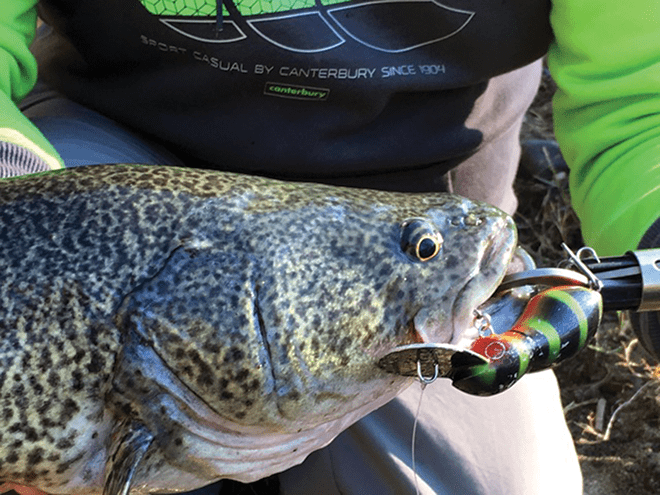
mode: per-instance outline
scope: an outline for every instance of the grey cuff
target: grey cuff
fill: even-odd
[[[654,357],[656,361],[660,362],[660,312],[631,312],[630,315],[632,326],[644,348]],[[647,249],[660,247],[660,217],[651,226],[646,232],[638,244],[638,249]]]
[[[50,170],[46,162],[36,155],[25,148],[9,142],[0,142],[0,178],[3,178],[28,174]]]

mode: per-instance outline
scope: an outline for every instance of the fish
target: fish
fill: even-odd
[[[0,187],[0,480],[34,487],[53,494],[115,494],[187,491],[227,477],[247,483],[287,469],[408,387],[415,379],[385,372],[376,363],[398,345],[455,341],[474,320],[473,310],[490,297],[503,277],[518,243],[513,219],[493,206],[445,193],[399,193],[294,182],[201,169],[121,164],[84,167],[4,179]]]

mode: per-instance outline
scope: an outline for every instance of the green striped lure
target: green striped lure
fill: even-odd
[[[488,363],[475,363],[474,359],[468,359],[461,353],[456,353],[452,358],[452,378],[454,386],[469,394],[485,396],[496,394],[510,387],[526,373],[541,370],[574,355],[586,346],[597,330],[602,316],[603,306],[601,294],[597,291],[581,286],[561,286],[548,289],[532,297],[521,315],[511,329],[501,334],[493,334],[477,338],[468,349],[488,359]]]

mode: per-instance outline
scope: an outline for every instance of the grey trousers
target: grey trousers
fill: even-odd
[[[427,387],[423,395],[415,444],[416,471],[412,462],[412,430],[421,387],[414,385],[394,400],[349,428],[327,447],[310,455],[304,463],[280,474],[281,492],[288,495],[372,494],[376,495],[416,493],[416,482],[420,493],[450,495],[577,495],[582,493],[582,480],[574,447],[563,417],[556,380],[550,371],[525,377],[510,390],[491,398],[472,397],[453,389],[450,383],[440,380]],[[175,155],[100,115],[67,100],[41,86],[23,102],[22,109],[53,144],[68,166],[123,162],[184,165]],[[489,202],[512,214],[517,205],[512,185],[520,152],[518,138],[521,123],[519,119],[504,133],[485,144],[478,154],[467,160],[440,180],[433,176],[433,169],[355,180],[348,178],[343,182],[349,185],[370,186],[390,183],[407,184],[406,189],[414,189],[414,184],[442,183],[446,190]],[[531,104],[540,76],[540,63],[500,77],[526,78],[529,82],[524,98]],[[497,111],[498,101],[489,101],[486,97],[480,101],[472,119],[487,119],[489,112]],[[218,494],[218,485],[191,492],[197,495]]]

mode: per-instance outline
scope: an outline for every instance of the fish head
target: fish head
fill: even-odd
[[[245,192],[229,226],[221,232],[213,226],[197,231],[195,256],[184,250],[170,259],[170,267],[149,283],[158,285],[168,302],[156,325],[150,323],[148,333],[159,353],[180,378],[213,408],[241,424],[272,424],[287,430],[337,419],[356,409],[360,415],[397,395],[411,380],[386,374],[377,365],[378,359],[397,346],[418,342],[452,342],[473,322],[473,310],[493,292],[503,276],[516,244],[516,230],[510,217],[494,207],[449,194],[404,194],[309,185],[278,185]],[[138,304],[153,315],[162,303],[149,298]],[[199,322],[199,313],[206,314],[206,321]],[[190,358],[203,364],[191,367]],[[202,213],[209,217],[208,204]]]
[[[472,322],[472,311],[489,297],[503,276],[517,242],[511,218],[491,206],[447,194],[405,194],[294,183],[208,171],[114,165],[67,170],[56,174],[3,182],[2,211],[12,248],[0,253],[5,363],[13,363],[4,404],[15,412],[5,416],[6,445],[22,464],[7,467],[3,478],[32,483],[51,493],[100,493],[105,471],[121,481],[123,473],[134,472],[134,482],[156,492],[182,491],[226,476],[247,482],[286,469],[409,386],[413,379],[385,372],[377,362],[398,346],[419,342],[453,342]],[[50,444],[41,453],[41,437],[29,442],[32,421],[43,425]],[[35,464],[45,471],[48,461],[53,479],[32,479]],[[24,414],[31,420],[19,426],[14,419]]]
[[[280,469],[293,456],[300,460],[310,451],[323,446],[348,426],[393,398],[413,382],[412,378],[386,373],[377,362],[398,346],[414,343],[444,343],[456,341],[474,321],[473,311],[495,291],[504,275],[518,241],[513,219],[495,207],[454,195],[437,193],[406,194],[302,184],[265,183],[258,188],[233,186],[237,198],[229,210],[223,198],[225,224],[204,222],[203,218],[219,218],[211,202],[190,215],[196,217],[184,247],[170,256],[167,266],[133,297],[133,324],[176,378],[219,417],[222,430],[239,431],[242,437],[262,446],[273,434],[289,436],[277,446],[277,452],[288,451],[278,460]],[[261,468],[235,476],[244,480],[267,472],[262,458]],[[187,410],[203,408],[188,402]],[[199,418],[187,424],[200,424]]]
[[[272,369],[279,378],[279,411],[292,419],[302,417],[301,410],[318,411],[318,416],[307,416],[316,421],[334,417],[353,407],[363,413],[363,403],[380,404],[410,384],[410,380],[385,374],[377,366],[378,360],[397,346],[413,343],[438,343],[457,342],[474,321],[474,310],[494,292],[505,273],[517,243],[516,229],[510,217],[492,206],[447,194],[395,195],[384,197],[375,193],[369,206],[357,201],[357,206],[320,210],[305,220],[310,211],[296,215],[296,220],[282,221],[288,231],[297,233],[297,252],[289,246],[268,256],[273,274],[260,290],[258,299],[264,332],[269,336]]]

